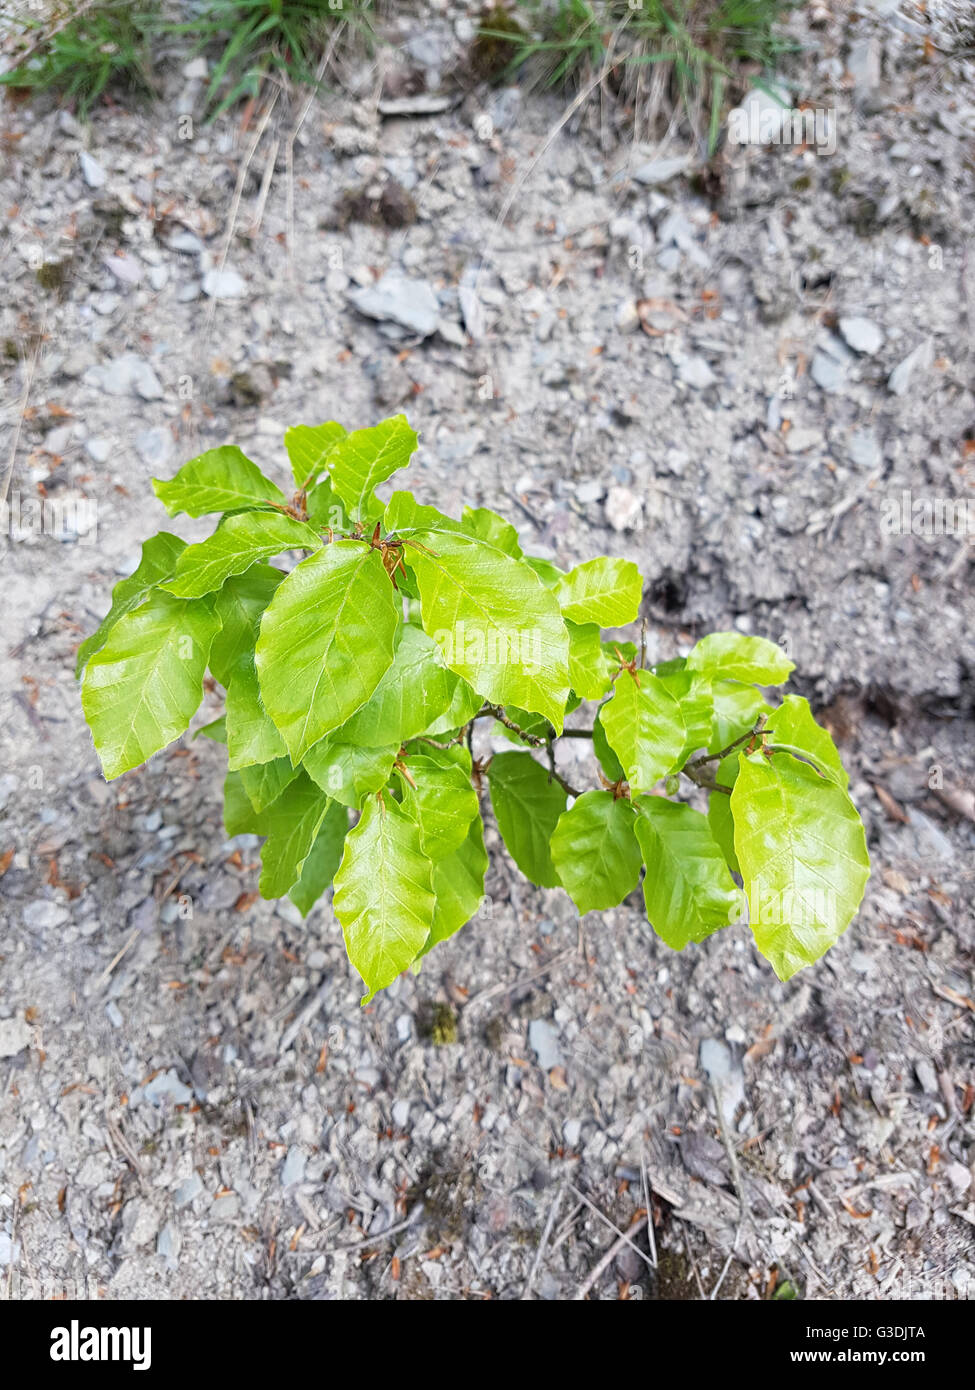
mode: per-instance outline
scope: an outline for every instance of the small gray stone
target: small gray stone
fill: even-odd
[[[174,449],[173,436],[167,427],[158,427],[143,431],[135,436],[135,446],[141,460],[152,468],[164,467],[171,459]]]
[[[150,1201],[142,1197],[130,1199],[122,1209],[122,1246],[128,1250],[134,1251],[146,1246],[155,1239],[159,1228],[158,1218]]]
[[[846,365],[831,354],[819,348],[814,354],[810,370],[811,377],[822,390],[828,394],[836,393],[842,385],[845,379],[847,371]]]
[[[144,400],[160,399],[164,394],[162,386],[151,365],[143,358],[133,353],[126,353],[99,368],[92,369],[91,375],[106,393],[113,396],[124,396],[133,392]]]
[[[701,356],[692,355],[683,359],[678,368],[678,375],[683,382],[695,389],[702,390],[714,384],[716,380],[715,374],[705,360]]]
[[[409,279],[397,271],[388,271],[375,285],[350,290],[347,297],[356,309],[365,316],[382,322],[395,324],[422,338],[430,336],[437,329],[440,307],[436,294],[426,281]],[[469,333],[471,330],[462,298],[461,307]]]
[[[174,1261],[178,1258],[181,1242],[178,1230],[172,1222],[167,1222],[160,1230],[157,1238],[156,1247],[156,1254],[170,1261]]]
[[[125,255],[112,255],[103,258],[103,263],[120,283],[131,286],[135,286],[142,282],[143,270],[142,265],[133,257]]]
[[[5,1232],[0,1232],[0,1266],[7,1267],[19,1256],[19,1242],[16,1246],[12,1241],[11,1236]]]
[[[86,151],[82,151],[79,156],[79,160],[83,177],[86,183],[90,188],[97,189],[104,186],[108,177],[106,171],[96,159]]]
[[[166,244],[170,249],[184,254],[199,255],[203,253],[206,248],[202,240],[192,232],[187,229],[183,228],[170,235],[167,239]]]
[[[733,1064],[731,1051],[725,1042],[720,1039],[707,1038],[702,1041],[700,1047],[700,1063],[712,1083],[716,1085],[731,1076]]]
[[[606,518],[611,527],[618,532],[636,529],[640,522],[643,505],[642,500],[628,488],[621,486],[614,486],[609,489],[604,506]]]
[[[190,1176],[180,1182],[173,1194],[173,1204],[177,1209],[187,1205],[203,1192],[204,1188],[202,1181],[198,1173],[193,1172]]]
[[[213,1222],[222,1224],[235,1221],[240,1213],[240,1198],[234,1192],[215,1199],[210,1208],[210,1217]]]
[[[690,156],[674,156],[650,161],[637,167],[630,175],[634,180],[646,186],[656,186],[665,184],[686,171],[690,164]]]
[[[174,1068],[161,1072],[145,1085],[143,1092],[145,1099],[154,1105],[159,1106],[166,1102],[172,1105],[188,1104],[192,1099],[194,1093],[179,1078]]]
[[[214,268],[205,273],[202,279],[202,289],[204,294],[219,301],[233,300],[241,297],[247,293],[247,284],[240,274],[232,269],[226,267],[222,269]]]
[[[824,436],[822,430],[812,427],[798,427],[790,430],[784,437],[785,446],[788,453],[793,454],[802,453],[814,448],[820,447],[824,441]]]
[[[839,318],[839,329],[846,343],[857,352],[863,355],[873,355],[882,347],[884,340],[883,332],[875,323],[864,317],[853,316]]]
[[[926,1058],[921,1057],[915,1064],[915,1069],[918,1081],[924,1093],[937,1096],[939,1090],[936,1072],[932,1063]]]
[[[563,1065],[563,1058],[559,1046],[557,1034],[550,1023],[543,1019],[537,1019],[530,1022],[528,1035],[530,1048],[535,1052],[539,1067],[546,1072],[557,1066]]]
[[[85,443],[85,449],[90,458],[97,463],[105,463],[111,455],[111,442],[103,437],[91,437]]]
[[[294,1145],[289,1148],[281,1170],[281,1185],[286,1188],[303,1181],[305,1174],[306,1156],[300,1147]]]
[[[972,1171],[964,1164],[958,1161],[954,1161],[948,1165],[945,1171],[945,1175],[958,1196],[962,1196],[972,1186]]]
[[[22,1017],[16,1016],[5,1020],[0,1020],[0,1057],[5,1058],[14,1056],[31,1045],[32,1039],[31,1029]]]
[[[856,467],[871,471],[879,468],[883,456],[880,442],[874,430],[867,428],[853,431],[847,442],[847,452],[850,460]]]
[[[24,908],[23,919],[26,926],[34,930],[41,931],[53,930],[62,926],[70,920],[70,913],[65,907],[49,899],[40,898],[30,901]]]
[[[893,369],[888,379],[888,390],[897,397],[905,395],[910,385],[914,372],[929,369],[934,360],[934,346],[932,338],[928,338],[921,343]]]
[[[583,504],[588,504],[597,502],[605,496],[606,490],[605,485],[598,481],[590,479],[577,484],[575,491],[576,499]]]
[[[112,1027],[119,1029],[123,1026],[124,1020],[122,1015],[115,1001],[109,1001],[105,1008],[106,1015]]]
[[[615,326],[618,332],[626,334],[633,332],[640,327],[640,316],[635,300],[623,300],[617,308],[614,319]]]

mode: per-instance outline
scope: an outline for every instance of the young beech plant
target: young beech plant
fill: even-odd
[[[678,950],[746,917],[759,949],[783,980],[817,959],[839,938],[859,907],[869,870],[864,834],[834,742],[796,694],[771,704],[765,690],[785,683],[794,664],[772,641],[731,632],[706,636],[683,658],[648,666],[636,644],[602,635],[636,621],[643,587],[637,565],[624,559],[593,558],[566,572],[545,559],[523,554],[515,527],[491,510],[466,508],[458,521],[398,490],[384,503],[374,489],[408,464],[418,440],[404,416],[349,433],[336,423],[289,428],[284,439],[296,486],[289,497],[235,446],[213,448],[153,487],[170,514],[218,515],[212,535],[191,545],[164,531],[145,542],[139,568],[116,586],[109,614],[77,653],[84,711],[107,779],[124,774],[185,733],[201,702],[207,667],[225,691],[225,714],[198,732],[227,745],[224,816],[227,833],[263,836],[260,890],[267,899],[287,895],[305,915],[330,884],[349,957],[367,987],[364,1003],[478,913],[487,865],[480,809],[485,782],[506,850],[531,883],[565,889],[581,914],[614,907],[641,883],[649,921],[666,944]],[[576,789],[556,770],[555,745],[561,737],[590,738],[599,784]],[[472,730],[482,719],[514,746],[488,759],[473,758]],[[684,786],[707,793],[707,814],[678,796]],[[288,572],[268,562],[288,551],[303,555]]]

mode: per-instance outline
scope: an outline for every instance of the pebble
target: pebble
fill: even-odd
[[[646,186],[655,186],[665,184],[686,171],[691,162],[690,156],[676,156],[649,161],[639,166],[629,175],[636,181]]]
[[[617,331],[624,334],[633,332],[640,327],[640,317],[636,302],[632,300],[625,300],[617,308],[614,321]]]
[[[839,390],[845,379],[847,371],[846,365],[831,354],[819,348],[814,354],[810,370],[811,377],[822,390],[828,394],[832,394]]]
[[[105,185],[108,175],[100,163],[90,154],[86,151],[82,151],[79,156],[79,160],[83,177],[86,183],[90,188],[97,189]]]
[[[866,428],[853,431],[847,442],[847,452],[850,462],[860,468],[872,471],[879,467],[882,461],[882,450],[879,438],[874,430]]]
[[[932,338],[928,338],[921,343],[893,369],[888,379],[888,390],[896,396],[904,396],[909,388],[914,371],[928,370],[934,362],[934,347]]]
[[[157,1215],[150,1201],[145,1198],[131,1198],[124,1206],[122,1212],[122,1244],[124,1248],[133,1251],[147,1245],[155,1239],[159,1226]]]
[[[123,254],[103,257],[103,263],[117,280],[126,285],[134,286],[141,283],[143,272],[141,264],[134,258]]]
[[[854,316],[839,318],[839,329],[846,343],[857,352],[863,355],[873,355],[882,347],[884,340],[883,332],[877,325],[867,318]]]
[[[822,430],[812,427],[798,427],[790,430],[784,437],[786,451],[790,454],[802,453],[814,448],[820,447],[824,442],[824,436]]]
[[[49,899],[41,898],[33,900],[26,905],[23,912],[23,921],[28,928],[38,931],[47,931],[59,928],[70,920],[70,914],[67,908]]]
[[[590,479],[577,484],[575,490],[576,499],[583,504],[588,504],[600,501],[606,495],[606,488],[604,484],[598,481]]]
[[[393,323],[422,338],[428,337],[437,329],[440,312],[437,296],[428,282],[408,278],[397,271],[389,271],[374,285],[347,291],[347,298],[358,311],[367,317],[386,323]],[[459,296],[466,327],[471,331],[463,296]]]
[[[85,449],[90,458],[97,463],[105,463],[110,456],[112,447],[110,441],[102,437],[96,436],[88,439],[85,443]]]
[[[968,1190],[972,1183],[972,1172],[966,1165],[958,1161],[954,1161],[948,1165],[945,1171],[945,1175],[957,1194],[961,1196]]]
[[[144,1098],[154,1105],[161,1106],[165,1100],[172,1105],[188,1104],[193,1099],[193,1093],[179,1078],[174,1068],[158,1074],[143,1087]]]
[[[915,1065],[915,1069],[918,1081],[924,1093],[937,1096],[939,1090],[936,1072],[932,1063],[926,1058],[920,1058]]]
[[[5,1058],[14,1056],[31,1045],[32,1035],[30,1027],[22,1017],[15,1017],[10,1019],[0,1020],[0,1057]]]
[[[536,1019],[529,1024],[528,1037],[530,1046],[535,1053],[540,1068],[548,1073],[553,1067],[565,1065],[559,1045],[558,1036],[550,1023],[543,1019]]]
[[[228,1223],[237,1219],[240,1213],[240,1199],[234,1192],[215,1199],[210,1208],[210,1219],[216,1223]]]
[[[195,1172],[180,1182],[173,1194],[173,1204],[177,1209],[187,1205],[203,1192],[204,1186],[199,1175]]]
[[[302,1149],[296,1146],[290,1146],[281,1170],[281,1183],[282,1187],[288,1187],[303,1181],[305,1176],[306,1156]]]
[[[117,1005],[114,1001],[109,1001],[105,1009],[106,1016],[113,1028],[119,1029],[123,1026],[124,1020],[122,1015]]]
[[[240,298],[246,294],[247,286],[242,276],[235,270],[226,267],[222,269],[214,268],[204,274],[201,284],[203,293],[209,297],[219,301],[226,301]]]
[[[164,467],[172,458],[174,450],[174,442],[170,430],[165,427],[156,427],[141,432],[134,437],[135,448],[141,460],[149,466],[155,468]]]
[[[716,380],[716,376],[708,364],[702,357],[694,355],[683,359],[678,368],[678,374],[681,381],[695,389],[702,390],[714,384]]]
[[[629,489],[623,486],[614,486],[609,489],[604,506],[606,520],[615,531],[621,532],[638,528],[643,506],[643,501]]]
[[[143,358],[133,353],[126,353],[99,367],[92,368],[88,375],[108,394],[114,396],[124,396],[133,392],[145,401],[160,399],[164,396],[163,388],[152,366]]]
[[[156,1248],[156,1254],[170,1261],[174,1261],[178,1258],[181,1242],[178,1230],[171,1222],[167,1222],[161,1229],[157,1237]]]
[[[0,1232],[0,1266],[7,1267],[12,1263],[13,1259],[19,1256],[19,1243],[15,1246],[12,1241],[11,1236],[5,1232]]]

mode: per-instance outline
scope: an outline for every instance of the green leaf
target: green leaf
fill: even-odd
[[[288,751],[284,739],[266,711],[262,700],[252,652],[249,662],[242,662],[226,689],[225,710],[229,768],[236,770],[255,764],[263,764],[285,756]]]
[[[639,684],[629,671],[624,670],[617,678],[613,697],[600,708],[600,719],[610,745],[622,765],[632,792],[649,791],[660,778],[676,768],[686,740],[686,730],[679,705],[660,680],[647,671],[639,671]]]
[[[734,820],[732,815],[730,798],[727,792],[716,791],[709,793],[707,817],[713,835],[721,850],[729,869],[734,873],[741,874],[734,845]],[[736,751],[718,764],[714,779],[723,786],[733,789],[738,773],[740,750]]]
[[[220,588],[228,578],[246,571],[257,562],[292,549],[317,550],[323,543],[312,528],[280,513],[250,511],[229,516],[210,537],[198,544],[187,546],[180,555],[172,578],[160,586],[178,597],[200,597]]]
[[[424,955],[437,944],[453,935],[477,913],[484,898],[484,881],[489,859],[484,846],[483,827],[480,815],[476,814],[471,822],[465,839],[459,847],[450,853],[437,859],[433,865],[433,886],[436,898],[433,923],[429,936],[420,954]]]
[[[479,807],[477,795],[471,783],[470,756],[466,750],[456,749],[458,756],[455,760],[448,751],[432,749],[422,754],[411,754],[406,767],[416,786],[404,785],[404,802],[415,816],[420,827],[421,841],[427,857],[434,861],[459,849],[466,838],[472,820],[478,813]]]
[[[306,754],[302,764],[309,774],[330,797],[348,807],[358,808],[365,794],[377,791],[385,785],[389,779],[399,748],[398,744],[369,748],[341,742],[337,734],[319,742]]]
[[[687,657],[688,668],[717,678],[732,679],[768,686],[784,684],[795,665],[780,647],[766,639],[734,632],[723,632],[709,635],[699,641]]]
[[[269,899],[285,896],[300,878],[303,866],[314,844],[330,801],[302,769],[273,804],[260,815],[262,831],[267,837],[261,851],[262,863],[259,890],[262,896]]]
[[[635,830],[647,868],[643,885],[647,916],[656,933],[672,949],[682,950],[690,942],[699,942],[739,916],[740,895],[705,816],[687,804],[656,797],[642,797]]]
[[[349,530],[351,525],[345,509],[331,485],[330,480],[326,478],[309,489],[306,499],[306,509],[309,524],[321,530],[330,528],[334,533]]]
[[[517,528],[491,509],[465,506],[462,515],[462,526],[467,533],[484,541],[512,557],[519,559],[522,555]]]
[[[593,623],[602,628],[623,626],[637,619],[642,593],[642,581],[637,564],[624,559],[603,557],[580,564],[559,580],[554,590],[565,618],[579,624]]]
[[[348,827],[348,811],[342,804],[332,801],[328,805],[314,842],[302,867],[300,878],[289,890],[289,896],[303,917],[307,917],[311,909],[332,882],[341,860]]]
[[[282,735],[295,764],[320,739],[344,723],[369,698],[392,659],[397,620],[392,588],[379,552],[352,540],[335,542],[298,564],[277,590],[264,614],[256,650],[256,663],[264,706]]]
[[[225,716],[221,716],[198,729],[193,734],[194,739],[201,736],[218,743],[226,745],[226,725]]]
[[[399,490],[393,493],[385,509],[383,520],[384,530],[390,534],[416,530],[439,529],[464,533],[465,529],[461,523],[447,516],[434,507],[419,503],[411,492]]]
[[[240,771],[241,783],[256,812],[261,814],[276,801],[297,775],[298,769],[294,768],[286,755],[270,761],[242,767]]]
[[[343,426],[332,420],[317,426],[300,425],[287,429],[284,436],[285,447],[289,457],[296,486],[300,490],[310,487],[327,467],[330,453],[338,441],[346,437],[347,433]]]
[[[78,649],[75,675],[79,678],[89,659],[104,646],[109,633],[121,617],[137,608],[160,582],[170,577],[185,543],[177,537],[167,532],[161,532],[143,543],[140,563],[132,574],[118,582],[113,589],[111,608],[94,633],[84,640]]]
[[[553,562],[546,558],[535,556],[524,556],[524,561],[539,578],[546,588],[554,589],[564,576],[565,572],[558,568]]]
[[[258,467],[235,446],[221,446],[189,460],[171,480],[152,479],[152,484],[157,496],[172,517],[183,511],[194,518],[209,513],[255,508],[267,503],[286,504],[287,499],[275,483],[265,477]]]
[[[256,564],[243,574],[227,580],[215,597],[215,611],[221,622],[221,627],[212,644],[209,661],[210,669],[215,677],[226,689],[241,665],[253,667],[254,649],[262,615],[277,587],[285,577],[283,572],[269,565]]]
[[[107,779],[112,780],[141,763],[184,733],[202,699],[202,686],[211,644],[220,624],[210,599],[180,600],[156,590],[142,606],[120,618],[109,633],[104,646],[89,659],[84,675],[81,704]]]
[[[372,522],[383,514],[384,506],[375,496],[374,487],[408,464],[419,440],[404,415],[397,415],[373,427],[358,430],[348,434],[336,442],[328,456],[328,467],[332,485],[353,521]]]
[[[634,831],[635,812],[627,798],[614,798],[611,791],[594,790],[583,794],[561,815],[551,839],[551,857],[560,880],[581,914],[616,906],[637,886],[643,859]]]
[[[771,734],[773,744],[789,745],[811,758],[818,768],[845,790],[849,783],[849,778],[833,740],[827,730],[815,721],[807,699],[794,695],[787,695],[780,706],[772,712],[767,721],[766,728]]]
[[[224,805],[223,818],[226,831],[231,838],[241,834],[255,834],[259,835],[264,833],[261,821],[244,789],[239,772],[228,771],[224,783]]]
[[[404,622],[397,630],[392,664],[386,669],[368,700],[337,732],[336,737],[342,741],[367,746],[400,745],[421,732],[432,722],[450,708],[460,677],[445,667],[437,644],[420,628]]]
[[[424,735],[435,738],[458,730],[465,726],[482,707],[483,701],[476,691],[465,681],[458,677],[457,685],[450,703],[446,711],[421,731]]]
[[[577,695],[584,700],[601,700],[610,688],[613,676],[620,664],[616,658],[607,654],[602,643],[598,623],[588,623],[580,625],[567,620],[566,625],[569,637],[568,665],[570,684]]]
[[[664,673],[658,669],[655,674],[661,683],[679,703],[686,730],[685,744],[677,760],[679,766],[683,765],[693,752],[709,746],[711,739],[714,704],[710,678],[687,668],[683,662]]]
[[[711,735],[708,745],[709,751],[717,752],[725,748],[753,727],[759,714],[766,712],[770,708],[760,691],[753,685],[744,685],[731,681],[715,680],[712,687],[713,713]]]
[[[598,710],[594,719],[592,740],[593,752],[604,774],[610,783],[615,783],[625,779],[625,773],[622,765],[610,746],[600,718],[601,710]]]
[[[545,716],[560,732],[568,693],[568,636],[555,599],[524,563],[470,537],[449,531],[422,531],[413,534],[407,560],[417,579],[424,629],[439,646],[446,665],[492,703],[513,704]]]
[[[821,957],[841,936],[859,907],[870,871],[863,824],[846,792],[806,764],[780,752],[770,758],[758,753],[742,757],[730,804],[735,824],[735,845],[749,906],[750,926],[759,949],[783,981]]]
[[[561,882],[551,857],[550,841],[567,801],[566,793],[530,755],[512,752],[494,755],[489,765],[488,774],[492,805],[502,838],[513,860],[530,881],[541,887],[557,887]]]
[[[333,909],[343,929],[349,959],[362,977],[368,991],[362,1003],[368,1002],[377,991],[389,985],[419,954],[433,925],[435,906],[431,864],[422,846],[419,826],[413,815],[389,797],[382,804],[372,798],[365,803],[359,822],[347,836],[342,861],[335,878]]]

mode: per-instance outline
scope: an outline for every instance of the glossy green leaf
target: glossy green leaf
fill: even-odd
[[[329,479],[325,479],[309,488],[306,498],[306,505],[308,524],[322,531],[330,530],[334,533],[346,532],[352,528],[345,508],[333,488]]]
[[[687,804],[650,796],[641,798],[635,829],[646,867],[643,888],[648,918],[656,933],[673,949],[681,950],[690,942],[699,942],[739,917],[740,895],[705,816]]]
[[[104,646],[109,633],[121,617],[140,606],[156,586],[172,575],[180,554],[185,547],[185,542],[168,532],[161,532],[143,543],[140,562],[134,572],[118,582],[113,589],[111,608],[94,633],[84,640],[78,649],[75,675],[79,678],[89,659]]]
[[[342,804],[332,801],[328,805],[314,842],[302,866],[300,877],[290,890],[288,895],[304,918],[333,881],[342,857],[346,835],[348,831],[348,811]]]
[[[753,727],[759,714],[766,712],[770,708],[757,686],[716,679],[712,686],[712,699],[713,711],[711,737],[708,745],[709,751],[717,752],[725,748]]]
[[[637,619],[642,595],[642,580],[637,565],[626,559],[602,557],[579,564],[557,582],[554,591],[565,618],[579,624],[594,623],[602,628],[623,626]]]
[[[706,749],[711,744],[714,704],[710,677],[686,668],[684,662],[672,664],[674,668],[662,673],[659,669],[654,673],[661,683],[679,704],[686,731],[685,743],[677,761],[681,767],[693,753],[700,749]]]
[[[256,812],[260,815],[277,800],[296,777],[298,771],[292,765],[289,757],[283,756],[270,761],[242,767],[239,774],[242,785]]]
[[[560,731],[569,688],[568,667],[568,636],[555,599],[525,564],[463,534],[447,531],[412,532],[413,545],[407,559],[418,581],[424,631],[439,645],[445,663],[491,703],[512,704],[545,716]]]
[[[551,839],[551,858],[561,882],[581,914],[616,906],[638,885],[643,856],[635,834],[635,811],[627,798],[614,798],[612,792],[595,790],[584,793],[560,817]]]
[[[462,526],[469,534],[490,544],[495,548],[515,558],[520,558],[522,554],[517,528],[490,508],[471,508],[465,505],[462,516]]]
[[[220,717],[200,727],[194,731],[193,738],[203,737],[226,746],[226,730],[225,715]]]
[[[513,860],[530,881],[541,887],[559,887],[560,879],[551,858],[550,842],[567,800],[566,793],[549,775],[546,769],[528,754],[511,752],[495,755],[490,762],[488,773],[491,800],[501,836]]]
[[[795,665],[780,647],[766,639],[734,632],[723,632],[706,636],[697,643],[687,658],[688,668],[717,678],[730,679],[767,686],[781,685],[787,680]]]
[[[729,793],[720,791],[709,792],[707,818],[713,835],[721,850],[729,869],[734,873],[740,873],[734,842],[734,824]],[[740,752],[736,751],[716,766],[715,781],[725,788],[733,789],[738,772]]]
[[[426,736],[435,738],[459,730],[468,723],[481,708],[484,702],[479,694],[465,681],[458,677],[457,684],[449,705],[444,713],[421,731]]]
[[[287,755],[287,747],[281,734],[267,713],[262,699],[252,653],[249,661],[242,661],[226,689],[225,709],[228,755],[228,765],[233,771],[255,764],[263,764]]]
[[[220,446],[188,461],[171,480],[152,479],[154,492],[172,517],[183,511],[194,518],[210,513],[257,507],[264,503],[286,504],[287,500],[281,489],[235,446]]]
[[[610,746],[600,718],[601,710],[596,713],[593,725],[592,743],[594,755],[599,763],[604,775],[611,784],[625,779],[625,773],[622,765]]]
[[[309,488],[327,468],[330,453],[339,440],[345,438],[347,433],[343,426],[332,420],[317,426],[298,425],[285,430],[284,441],[296,486],[299,490]]]
[[[395,633],[398,623],[391,585],[378,552],[352,540],[335,542],[300,563],[278,588],[264,614],[255,654],[261,694],[268,713],[281,733],[295,764],[324,736],[342,725],[369,698],[392,659]]]
[[[382,515],[385,506],[375,497],[375,487],[406,466],[417,447],[418,438],[404,415],[397,415],[375,426],[351,432],[336,442],[328,456],[328,469],[332,485],[353,521],[372,522]]]
[[[226,689],[240,665],[253,665],[255,644],[263,612],[284,576],[283,572],[271,566],[258,563],[242,574],[227,580],[214,599],[215,611],[222,625],[211,646],[209,665],[214,676]]]
[[[258,562],[292,549],[316,550],[323,543],[312,528],[278,512],[251,512],[238,513],[225,519],[215,532],[203,542],[185,547],[179,557],[173,575],[161,587],[178,597],[200,597],[220,588],[228,578],[242,573]]]
[[[263,834],[261,818],[254,808],[243,786],[239,772],[228,770],[224,783],[224,798],[223,821],[228,836],[233,837],[242,834]]]
[[[431,748],[424,754],[411,754],[406,767],[415,785],[404,784],[404,803],[411,809],[419,824],[424,851],[431,860],[437,860],[460,848],[467,836],[471,821],[479,812],[478,798],[471,782],[470,757],[466,750],[457,749],[458,759],[452,758],[448,752]]]
[[[377,791],[388,782],[399,747],[398,743],[375,748],[342,743],[338,733],[318,742],[306,755],[302,764],[317,783],[330,797],[348,807],[357,808],[366,794]]]
[[[647,671],[639,671],[639,686],[633,674],[625,670],[617,677],[613,697],[600,709],[600,719],[608,741],[623,767],[632,792],[649,791],[660,778],[676,768],[686,741],[686,730],[679,705],[660,680]]]
[[[758,947],[783,981],[820,958],[839,938],[859,907],[870,872],[863,825],[845,790],[785,752],[767,757],[757,753],[741,757],[731,803],[735,829],[735,846],[749,905],[749,923]]]
[[[419,503],[412,493],[400,490],[393,492],[385,509],[382,528],[389,534],[431,529],[449,530],[464,534],[465,528],[461,522],[447,516],[435,507]]]
[[[202,686],[212,641],[220,625],[210,599],[180,600],[157,590],[138,608],[120,618],[108,634],[104,646],[89,659],[83,678],[82,705],[107,780],[112,780],[140,764],[185,732],[202,699]]]
[[[302,769],[273,804],[260,814],[262,833],[267,836],[261,851],[262,869],[258,890],[264,898],[284,897],[300,878],[304,864],[314,844],[330,801]]]
[[[571,687],[582,700],[601,700],[611,688],[612,679],[619,666],[618,659],[607,654],[601,639],[600,628],[596,623],[578,624],[567,620],[566,625],[569,637],[568,666]]]
[[[348,834],[341,863],[335,878],[333,909],[342,926],[349,958],[367,986],[364,1004],[405,970],[422,950],[434,922],[435,903],[431,863],[423,848],[419,825],[408,810],[387,796],[381,804],[375,797],[366,801],[357,825]]]
[[[790,745],[813,761],[818,768],[845,790],[850,780],[829,732],[815,721],[807,699],[794,695],[786,695],[782,704],[769,715],[766,726],[771,735],[770,742],[774,744]]]
[[[396,633],[393,661],[386,669],[368,700],[335,734],[339,740],[364,746],[400,745],[421,732],[450,708],[460,678],[445,666],[438,645],[419,627],[404,622]]]
[[[471,821],[466,838],[458,848],[436,860],[433,865],[433,885],[435,896],[434,916],[430,934],[421,952],[423,956],[437,944],[453,935],[477,913],[484,899],[484,881],[488,863],[484,842],[482,821],[478,813]]]

